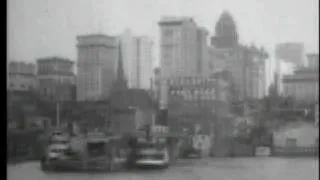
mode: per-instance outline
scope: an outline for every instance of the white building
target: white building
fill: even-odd
[[[152,40],[147,37],[139,37],[133,36],[130,30],[126,30],[119,38],[121,43],[123,61],[125,78],[127,79],[128,85],[129,88],[150,89],[151,85],[151,79],[153,76],[153,55],[152,57],[153,51],[153,44]]]
[[[198,53],[197,42],[197,35],[198,29],[196,24],[192,18],[184,17],[165,17],[160,20],[159,24],[160,28],[160,61],[161,71],[162,77],[167,78],[175,76],[193,76],[198,74],[197,51]]]
[[[77,101],[92,100],[97,100],[108,97],[110,93],[113,84],[116,78],[116,68],[118,60],[119,50],[118,43],[116,37],[114,37],[98,34],[100,35],[86,35],[77,37],[78,45],[77,43],[78,51],[78,69],[77,76],[78,74],[77,85]]]

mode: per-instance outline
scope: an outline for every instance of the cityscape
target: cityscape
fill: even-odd
[[[318,167],[319,143],[319,50],[310,51],[303,40],[277,41],[270,50],[263,43],[249,42],[244,39],[238,19],[231,10],[220,8],[220,12],[210,30],[198,18],[193,16],[163,14],[153,25],[158,28],[158,39],[149,34],[138,34],[129,25],[115,33],[100,30],[77,34],[73,38],[76,58],[55,54],[41,55],[31,61],[16,60],[14,56],[7,60],[7,153],[8,179],[55,179],[66,178],[71,179],[108,178],[108,174],[89,177],[59,173],[51,177],[46,171],[60,168],[79,168],[83,171],[104,167],[118,173],[110,174],[110,179],[127,179],[130,175],[138,179],[197,179],[210,179],[214,177],[232,179],[255,179],[263,177],[267,179],[316,179],[320,175],[314,165]],[[122,171],[142,166],[165,167],[164,173],[158,169],[149,171]],[[298,173],[305,168],[308,170],[296,176],[285,174],[289,171]],[[188,174],[183,175],[184,171],[193,171]],[[269,62],[274,58],[274,66]],[[263,165],[266,170],[257,168]],[[155,155],[149,155],[155,150]],[[27,178],[23,176],[32,174]]]

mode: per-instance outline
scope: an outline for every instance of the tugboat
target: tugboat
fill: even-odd
[[[170,160],[169,155],[169,151],[167,145],[165,141],[148,141],[144,139],[138,139],[138,141],[136,145],[135,154],[135,159],[134,163],[136,167],[141,168],[145,167],[156,168],[166,168],[169,166]]]

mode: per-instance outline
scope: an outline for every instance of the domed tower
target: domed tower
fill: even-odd
[[[225,11],[221,14],[221,15],[218,21],[215,26],[215,36],[213,37],[211,42],[213,46],[217,47],[218,48],[226,48],[231,47],[237,44],[238,42],[238,35],[235,23],[232,17],[229,12]]]

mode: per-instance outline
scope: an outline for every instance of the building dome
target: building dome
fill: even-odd
[[[232,17],[229,12],[225,11],[224,11],[221,15],[218,21],[215,26],[215,36],[217,37],[221,37],[232,38],[234,42],[238,43],[238,34],[237,32],[235,23]]]

